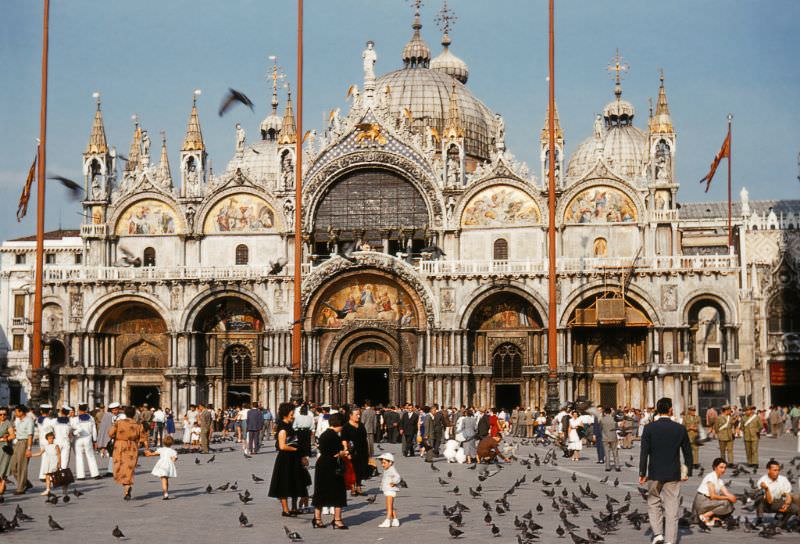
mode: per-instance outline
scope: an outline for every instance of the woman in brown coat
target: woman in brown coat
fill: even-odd
[[[147,435],[143,431],[142,425],[134,420],[136,412],[134,407],[129,406],[124,409],[125,419],[117,420],[107,434],[114,440],[113,451],[113,476],[115,481],[123,486],[125,500],[130,500],[132,487],[134,479],[134,474],[138,459],[138,451],[141,444],[148,451]]]

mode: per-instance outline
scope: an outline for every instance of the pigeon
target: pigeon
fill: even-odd
[[[252,526],[245,514],[241,511],[239,518],[238,518],[240,526],[240,527],[245,528],[253,527]]]
[[[455,538],[459,538],[463,533],[464,532],[451,525],[448,526],[450,536],[455,539]]]
[[[589,540],[579,536],[570,531],[570,536],[574,544],[591,544],[591,541]]]
[[[251,474],[252,480],[256,483],[260,483],[264,481],[264,479],[259,477],[254,474]]]
[[[245,505],[254,500],[250,497],[239,493],[239,500]]]
[[[492,522],[492,517],[490,512],[487,512],[484,518],[485,523],[487,524],[491,524]]]
[[[374,504],[376,500],[377,496],[377,494],[373,494],[368,497],[367,496],[366,502],[369,504]]]
[[[439,470],[432,462],[430,465],[432,471],[436,472],[440,472],[440,468]]]
[[[284,526],[284,530],[287,537],[291,542],[299,542],[303,541],[303,538],[299,532],[295,531],[291,531],[288,527]]]
[[[436,479],[438,480],[439,485],[444,486],[448,485],[448,482],[440,477]]]
[[[232,107],[238,102],[248,107],[252,110],[254,110],[253,103],[246,95],[232,88],[229,88],[228,92],[221,103],[218,114],[221,117]]]
[[[619,483],[620,483],[618,478],[615,478],[614,483],[613,481],[613,486],[616,487],[618,487]]]
[[[84,190],[78,183],[68,178],[61,176],[51,176],[47,179],[55,180],[59,181],[69,192],[69,196],[71,200],[75,201],[80,200]]]
[[[579,526],[570,522],[568,519],[562,519],[562,522],[565,528],[571,531],[576,530],[574,529],[579,529]]]
[[[62,498],[62,499],[65,504],[67,504],[69,503],[71,499],[68,495],[64,495]]]
[[[112,537],[113,535],[116,539],[120,539],[125,538],[125,535],[122,533],[117,524],[112,531]]]
[[[77,498],[79,498],[84,495],[84,493],[76,489],[73,490],[73,495]]]
[[[454,524],[455,526],[460,527],[462,526],[463,518],[463,517],[462,513],[458,512],[458,513],[452,515],[448,518],[450,522]]]
[[[543,508],[541,504],[539,502],[536,507],[536,509],[537,513],[541,513],[543,512]]]
[[[196,457],[194,462],[195,462],[196,466],[197,465],[201,464],[200,459]]]
[[[207,464],[209,464],[215,461],[215,455],[211,455],[213,456],[207,460]]]
[[[59,498],[58,496],[53,494],[49,494],[46,499],[46,502],[50,504],[57,505],[58,503]]]
[[[453,475],[452,471],[448,471],[447,473],[447,477],[452,479]]]
[[[278,275],[285,268],[289,261],[284,257],[280,257],[275,261],[270,261],[270,266],[269,275]]]
[[[500,529],[494,524],[492,524],[491,528],[491,532],[493,537],[499,537],[500,535]]]
[[[566,531],[559,525],[556,530],[556,534],[557,534],[559,538],[563,538],[566,533]]]
[[[474,498],[479,498],[482,496],[481,493],[478,492],[474,490],[470,487],[468,490],[470,495]]]
[[[604,478],[600,480],[600,483],[604,484],[608,482],[609,476],[605,476]]]
[[[33,521],[33,518],[24,513],[20,505],[18,504],[17,504],[15,513],[15,517],[22,521]]]
[[[63,527],[58,524],[53,518],[52,516],[48,516],[48,523],[51,530],[63,530]]]
[[[591,529],[587,528],[586,532],[588,537],[591,542],[604,542],[604,538],[600,535],[591,531]]]
[[[213,491],[212,485],[208,484],[205,490],[205,491],[207,494],[211,494]]]
[[[460,491],[458,485],[448,492],[458,495]]]
[[[238,481],[235,481],[233,485],[229,488],[233,491],[236,491],[238,488]]]
[[[227,482],[226,483],[218,487],[217,490],[221,491],[225,491],[229,488],[230,484],[231,483]]]
[[[402,478],[398,484],[398,486],[401,488],[408,488],[408,486],[407,482],[403,479]]]

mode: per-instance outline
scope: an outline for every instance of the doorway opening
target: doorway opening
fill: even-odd
[[[617,399],[617,383],[599,383],[600,391],[600,406],[607,407],[618,408]]]
[[[384,406],[388,406],[390,401],[389,392],[389,382],[390,368],[354,368],[353,373],[354,390],[353,390],[354,402],[359,405],[363,404],[365,400],[370,400],[373,406],[380,404]]]
[[[521,389],[519,384],[503,384],[501,385],[495,385],[495,407],[499,410],[504,409],[508,412],[521,405]]]
[[[228,385],[226,393],[226,407],[237,406],[243,405],[251,402],[252,398],[251,387],[248,385]]]
[[[130,386],[129,399],[129,405],[138,407],[146,404],[150,407],[156,407],[160,406],[160,389],[158,386],[146,385],[134,385]]]

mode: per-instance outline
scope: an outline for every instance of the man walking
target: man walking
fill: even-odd
[[[210,410],[206,408],[202,403],[198,407],[200,411],[198,418],[200,426],[200,441],[201,453],[205,454],[209,453],[209,441],[211,430],[212,418]]]
[[[600,435],[596,438],[602,441],[605,454],[605,472],[611,471],[611,463],[613,458],[613,466],[617,473],[621,471],[618,452],[617,423],[616,419],[612,416],[612,410],[610,406],[603,407],[603,413],[599,420],[600,430]]]
[[[444,432],[447,422],[444,413],[440,409],[439,404],[434,404],[431,410],[431,416],[429,420],[431,423],[431,431],[432,449],[435,456],[439,456],[439,450],[444,436]]]
[[[721,413],[716,419],[714,426],[714,431],[719,443],[720,457],[723,458],[728,466],[733,466],[733,451],[734,429],[734,422],[731,414],[731,410],[730,406],[726,405],[721,408]]]
[[[247,443],[246,452],[252,455],[257,453],[260,448],[260,438],[264,423],[263,414],[257,403],[253,403],[252,408],[247,411],[246,421],[247,437]]]
[[[697,442],[699,435],[700,419],[696,412],[696,406],[688,406],[688,412],[684,418],[683,425],[686,428],[692,450],[692,455],[694,464],[694,468],[699,468],[699,447]]]
[[[403,441],[403,455],[406,457],[412,457],[414,454],[414,449],[417,433],[419,416],[416,410],[409,404],[403,412],[400,422],[400,431]]]
[[[371,405],[371,401],[367,399],[364,403],[364,408],[361,415],[361,421],[366,431],[367,435],[368,448],[370,457],[374,456],[374,449],[375,435],[377,428],[377,414]]]
[[[387,441],[391,444],[397,443],[399,436],[399,426],[400,418],[394,406],[390,406],[387,410],[384,411],[383,417],[387,435]]]
[[[154,447],[161,447],[163,444],[163,438],[164,430],[166,422],[166,414],[162,408],[158,407],[153,413],[152,419],[155,426],[154,431]]]
[[[641,439],[641,450],[639,466],[639,485],[648,485],[647,501],[651,528],[654,536],[650,544],[673,544],[677,543],[680,482],[691,476],[693,461],[687,431],[683,426],[671,420],[672,410],[672,400],[666,397],[658,400],[656,406],[657,416],[655,420],[644,427]],[[687,476],[682,475],[680,460],[681,451],[688,471]]]
[[[32,451],[34,427],[34,419],[30,416],[27,406],[20,404],[15,409],[14,431],[16,439],[11,460],[11,473],[17,483],[17,488],[14,493],[16,495],[22,495],[29,489],[33,487],[28,478],[28,466]]]
[[[758,468],[758,453],[760,434],[762,428],[762,424],[754,406],[748,406],[745,411],[745,415],[743,421],[742,430],[747,460],[747,464],[753,468]]]
[[[95,421],[88,412],[88,404],[78,404],[78,415],[72,420],[73,433],[75,436],[75,453],[76,477],[79,481],[85,478],[85,460],[88,464],[90,477],[94,479],[100,479],[97,463],[94,452],[96,448],[97,438],[97,429]]]

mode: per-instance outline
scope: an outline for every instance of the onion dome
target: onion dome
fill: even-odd
[[[276,94],[273,94],[272,105],[272,112],[260,123],[260,130],[262,139],[276,140],[281,130],[283,122],[282,118],[277,114],[278,102]]]
[[[469,72],[467,64],[461,59],[452,53],[449,48],[451,41],[447,33],[443,35],[442,41],[443,51],[430,62],[430,69],[444,73],[454,78],[463,84],[467,83]]]
[[[405,67],[410,68],[423,67],[428,68],[430,61],[430,50],[428,46],[422,38],[420,31],[422,27],[419,10],[417,9],[412,27],[414,29],[414,33],[411,39],[406,45],[403,50],[402,59]]]

